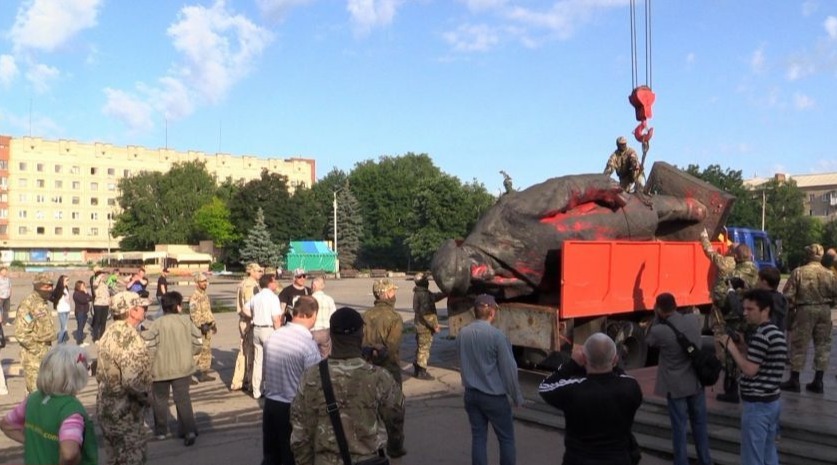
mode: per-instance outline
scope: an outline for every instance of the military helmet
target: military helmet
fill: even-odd
[[[805,251],[807,256],[809,260],[821,260],[824,254],[824,250],[823,246],[817,243],[809,245],[805,247]]]
[[[39,273],[35,275],[33,281],[33,285],[37,287],[43,285],[53,285],[50,275],[47,273]]]
[[[616,143],[618,145],[627,145],[627,139],[623,136],[621,136],[617,138]]]
[[[119,316],[127,313],[131,308],[140,307],[146,307],[150,305],[150,300],[147,298],[140,297],[140,295],[134,292],[126,291],[122,291],[113,296],[110,307],[111,314],[115,316]]]
[[[390,279],[385,278],[376,280],[373,285],[373,293],[376,298],[380,297],[388,291],[392,289],[399,289]]]

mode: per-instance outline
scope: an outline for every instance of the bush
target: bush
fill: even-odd
[[[25,268],[25,264],[22,261],[18,260],[13,260],[10,265],[10,268],[16,268],[23,269]]]
[[[213,272],[220,272],[225,270],[225,264],[222,262],[215,262],[210,265],[210,270]]]

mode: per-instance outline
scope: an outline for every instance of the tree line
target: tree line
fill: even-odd
[[[341,268],[426,269],[437,247],[447,238],[464,238],[482,214],[496,199],[478,181],[464,182],[439,170],[427,154],[408,153],[400,156],[386,156],[357,163],[350,172],[334,169],[312,186],[301,185],[292,190],[285,175],[263,171],[260,178],[247,181],[227,179],[218,182],[202,162],[195,161],[176,164],[166,173],[145,171],[120,180],[118,201],[121,212],[116,215],[111,234],[120,239],[121,250],[153,250],[156,244],[196,243],[201,240],[212,240],[223,253],[222,260],[232,267],[253,259],[267,266],[282,266],[290,240],[334,240],[334,204],[336,199],[337,241]]]

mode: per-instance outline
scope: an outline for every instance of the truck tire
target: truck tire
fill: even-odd
[[[645,339],[645,333],[641,327],[636,322],[624,320],[612,320],[607,323],[607,334],[613,339],[616,344],[618,353],[620,357],[620,366],[626,370],[630,370],[645,367],[647,362],[648,348]]]

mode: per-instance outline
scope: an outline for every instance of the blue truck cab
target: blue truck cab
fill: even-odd
[[[745,243],[752,251],[754,263],[760,268],[764,266],[773,266],[779,268],[777,251],[775,245],[766,231],[755,229],[739,227],[727,227],[727,237],[734,243]]]

